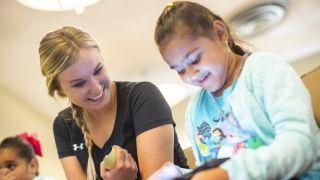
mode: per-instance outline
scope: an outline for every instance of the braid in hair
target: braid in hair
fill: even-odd
[[[72,113],[73,113],[73,117],[76,121],[77,124],[82,131],[84,135],[85,143],[86,146],[88,151],[88,157],[87,170],[86,175],[87,173],[87,179],[90,180],[95,180],[97,175],[96,174],[94,162],[92,156],[92,146],[93,146],[89,130],[88,130],[84,115],[83,110],[83,109],[71,103]]]
[[[246,50],[242,47],[240,46],[236,43],[235,42],[234,38],[230,35],[230,31],[229,34],[229,38],[227,44],[228,42],[228,45],[232,52],[238,55],[242,56],[244,55]]]
[[[54,97],[56,95],[63,97],[65,96],[61,89],[58,78],[59,74],[68,68],[76,62],[79,51],[84,48],[94,48],[99,50],[98,45],[92,36],[88,33],[84,31],[79,28],[71,26],[65,26],[52,32],[47,33],[42,39],[40,43],[39,50],[41,70],[42,74],[46,77],[47,86],[49,95]],[[96,175],[95,168],[92,156],[92,143],[89,130],[86,123],[83,109],[71,103],[72,112],[73,116],[78,126],[82,131],[84,135],[85,143],[88,150],[87,178],[87,179],[91,180],[95,180]]]

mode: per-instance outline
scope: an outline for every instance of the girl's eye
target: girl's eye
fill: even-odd
[[[74,84],[73,83],[73,87],[77,88],[82,87],[85,83],[85,81],[81,81],[79,82],[78,82]]]
[[[185,73],[187,71],[184,69],[176,71],[179,72],[177,73],[181,75]]]
[[[10,170],[11,171],[13,171],[16,167],[17,165],[13,163],[10,163],[6,165],[6,168]]]
[[[194,61],[191,62],[191,64],[195,64],[199,63],[199,62],[201,59],[201,55],[199,54]]]
[[[103,67],[104,66],[100,66],[94,73],[94,75],[99,75]]]

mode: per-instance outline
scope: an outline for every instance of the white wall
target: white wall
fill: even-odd
[[[320,66],[320,53],[317,54],[312,56],[301,60],[295,61],[291,63],[293,67],[299,75],[302,75],[306,73],[319,66]],[[320,82],[319,83],[320,85]]]
[[[0,133],[0,140],[2,141],[5,137],[9,136],[13,136],[24,132],[33,133],[37,133],[39,137],[42,147],[43,157],[38,157],[40,168],[40,175],[46,175],[51,176],[58,180],[62,180],[66,178],[65,177],[57,155],[52,130],[52,121],[47,117],[39,112],[35,111],[33,108],[26,104],[20,99],[4,89],[0,87],[0,120],[1,124]],[[35,94],[34,98],[37,98]]]

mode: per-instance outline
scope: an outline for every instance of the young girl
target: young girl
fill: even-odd
[[[146,178],[161,166],[165,161],[170,161],[182,166],[187,166],[186,161],[176,136],[170,108],[155,85],[147,82],[113,82],[108,74],[97,44],[89,34],[75,27],[66,26],[49,33],[41,40],[39,50],[42,75],[46,77],[47,88],[50,96],[57,95],[61,97],[67,97],[71,103],[71,107],[67,108],[59,113],[54,122],[53,128],[58,154],[65,172],[68,179],[77,180],[111,179],[124,180]],[[113,146],[116,151],[116,163],[114,169],[108,170],[103,166],[102,160],[111,150]]]
[[[47,179],[53,179],[48,177],[40,177],[38,171],[38,163],[36,155],[42,156],[40,147],[35,142],[39,142],[31,136],[25,136],[26,134],[21,135],[23,136],[8,137],[3,140],[0,145],[0,179],[3,180],[20,179],[18,180]]]
[[[196,3],[183,1],[178,1],[166,6],[158,20],[155,31],[155,40],[164,59],[171,68],[176,71],[184,82],[200,87],[200,91],[191,98],[186,113],[186,126],[191,142],[197,166],[213,158],[230,158],[218,167],[197,173],[193,179],[287,179],[294,177],[298,177],[302,179],[320,179],[320,133],[314,119],[309,95],[301,80],[290,66],[273,54],[262,52],[248,52],[235,41],[226,23],[219,17],[206,8]]]

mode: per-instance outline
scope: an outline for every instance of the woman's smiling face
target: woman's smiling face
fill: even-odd
[[[74,63],[69,67],[63,71],[58,75],[58,79],[61,91],[64,95],[68,97],[71,102],[76,105],[85,109],[92,110],[96,110],[101,109],[106,106],[110,99],[110,92],[111,82],[108,76],[108,74],[102,62],[102,58],[98,49],[94,48],[83,48],[85,49],[80,49]]]

